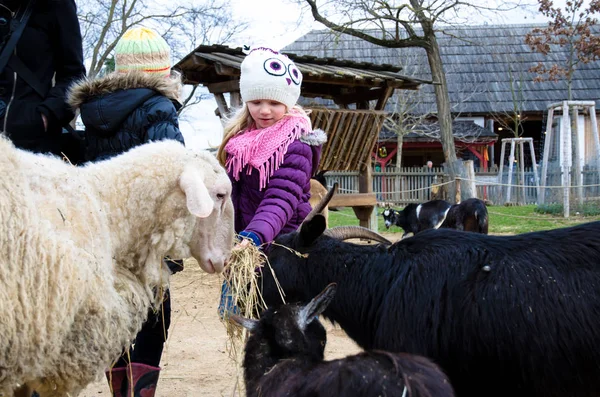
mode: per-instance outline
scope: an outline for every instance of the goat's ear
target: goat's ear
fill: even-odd
[[[250,319],[239,316],[239,315],[238,315],[233,314],[229,315],[229,320],[234,322],[249,330],[250,331],[254,331],[257,327],[259,323],[259,321],[254,319]]]
[[[306,221],[302,223],[299,233],[300,243],[302,246],[307,247],[311,245],[319,236],[321,236],[326,228],[326,222],[325,217],[321,214],[316,214],[311,219]]]
[[[301,308],[298,314],[298,324],[301,329],[303,329],[315,319],[324,312],[334,297],[336,290],[336,283],[331,283],[318,295],[314,298],[305,306]]]
[[[190,213],[201,218],[206,218],[213,212],[214,203],[208,191],[204,182],[204,176],[200,170],[194,167],[186,166],[180,177],[179,185],[185,194],[187,207]]]

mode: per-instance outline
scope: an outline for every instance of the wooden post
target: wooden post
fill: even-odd
[[[221,119],[223,119],[228,116],[229,110],[227,103],[223,94],[221,93],[216,93],[215,95],[214,93],[215,100],[217,103],[220,114]]]
[[[525,184],[526,186],[525,179],[525,168],[524,143],[522,139],[520,139],[518,143],[519,143],[520,153],[520,166],[521,180],[522,204],[526,204],[526,191]]]
[[[596,155],[596,162],[599,169],[596,171],[600,172],[600,138],[598,134],[598,128],[596,116],[595,106],[593,104],[589,109],[591,125]]]
[[[515,156],[514,158],[515,148],[515,143],[514,141],[510,141],[511,145],[510,153],[508,163],[508,174],[507,189],[506,202],[510,202],[511,198],[512,182],[512,178]],[[503,142],[504,144],[504,139]]]
[[[574,165],[572,168],[573,172],[573,179],[572,183],[577,186],[576,193],[578,205],[583,206],[583,168],[582,157],[580,147],[580,142],[581,138],[579,128],[578,118],[579,114],[577,106],[573,106],[571,109],[571,115],[572,135],[571,133],[572,138]]]
[[[571,130],[569,119],[569,109],[568,102],[564,100],[562,107],[561,138],[563,150],[561,154],[562,181],[563,191],[563,216],[567,219],[569,216],[570,175],[570,170],[572,165]]]
[[[461,202],[461,179],[458,175],[455,179],[455,203],[458,204]]]
[[[370,164],[362,167],[359,173],[359,193],[372,193],[372,169]],[[359,221],[360,226],[370,228],[371,218],[371,214],[374,210],[374,206],[362,206],[358,207],[353,207],[353,210]]]
[[[471,197],[477,198],[477,193],[475,181],[475,177],[474,164],[473,160],[466,160],[464,163],[465,172],[466,178],[468,181],[467,182],[470,186],[471,193]]]
[[[538,173],[534,148],[533,143],[533,138],[527,138],[529,145],[532,159],[532,163],[536,188],[537,193],[538,197],[538,205],[539,203],[539,198],[541,193],[540,184]]]
[[[548,107],[548,116],[545,134],[545,139],[543,156],[542,161],[541,184],[543,186],[540,190],[538,197],[538,205],[545,204],[545,195],[547,183],[546,177],[547,177],[548,160],[551,142],[552,140],[552,127],[554,111],[554,107]]]
[[[231,108],[240,108],[242,105],[241,96],[239,91],[234,91],[230,93],[230,102]]]
[[[595,167],[594,171],[596,175],[600,174],[600,138],[598,134],[598,128],[596,116],[595,105],[590,105],[589,110],[592,133],[594,142],[595,160]],[[593,179],[596,180],[598,179]]]
[[[501,152],[500,161],[500,165],[498,175],[498,184],[499,182],[498,189],[499,192],[498,197],[500,201],[504,197],[503,190],[504,188],[502,184],[503,184],[503,176],[504,160],[506,145],[506,141],[502,140]]]

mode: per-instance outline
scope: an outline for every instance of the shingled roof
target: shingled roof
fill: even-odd
[[[535,75],[527,70],[539,62],[549,65],[565,58],[566,49],[557,47],[547,56],[532,52],[524,41],[525,37],[533,28],[547,26],[538,24],[529,25],[471,26],[446,28],[437,35],[445,67],[453,113],[478,114],[512,112],[515,103],[511,88],[522,86],[522,110],[532,112],[545,111],[548,104],[567,99],[566,82],[533,82]],[[286,47],[284,51],[297,54],[399,65],[403,67],[403,73],[418,79],[431,80],[425,51],[420,48],[391,49],[378,46],[348,35],[335,33],[328,30],[313,30]],[[580,64],[573,77],[573,100],[593,100],[597,102],[600,95],[600,60],[586,64]],[[420,99],[415,109],[416,114],[435,111],[435,99],[432,86],[423,85],[419,91]],[[393,100],[389,100],[386,110],[393,110]],[[600,27],[594,26],[593,33],[600,34]]]

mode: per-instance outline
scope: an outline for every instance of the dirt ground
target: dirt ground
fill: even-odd
[[[161,365],[162,369],[157,390],[156,397],[166,397],[235,396],[234,391],[237,369],[234,362],[230,359],[226,348],[227,336],[225,329],[217,314],[217,309],[222,278],[218,275],[207,275],[197,266],[187,266],[184,271],[176,274],[171,278],[172,321]],[[328,342],[326,348],[326,359],[333,359],[357,353],[361,350],[342,330],[324,321],[328,334]],[[80,395],[86,397],[101,397],[110,396],[108,385],[104,378],[87,387]],[[387,238],[394,241],[400,237],[400,233],[381,233]]]

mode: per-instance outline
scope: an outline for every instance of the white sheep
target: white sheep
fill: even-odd
[[[168,274],[160,260],[166,255],[176,258],[194,257],[207,273],[221,272],[233,246],[233,208],[230,197],[231,185],[225,172],[213,156],[206,152],[194,153],[176,141],[163,141],[142,145],[113,159],[77,168],[57,158],[18,150],[6,139],[0,136],[0,223],[2,230],[0,237],[0,396],[24,395],[23,390],[36,390],[40,396],[76,396],[86,385],[99,377],[132,341],[146,317],[148,308],[159,301],[157,292],[168,283]]]

